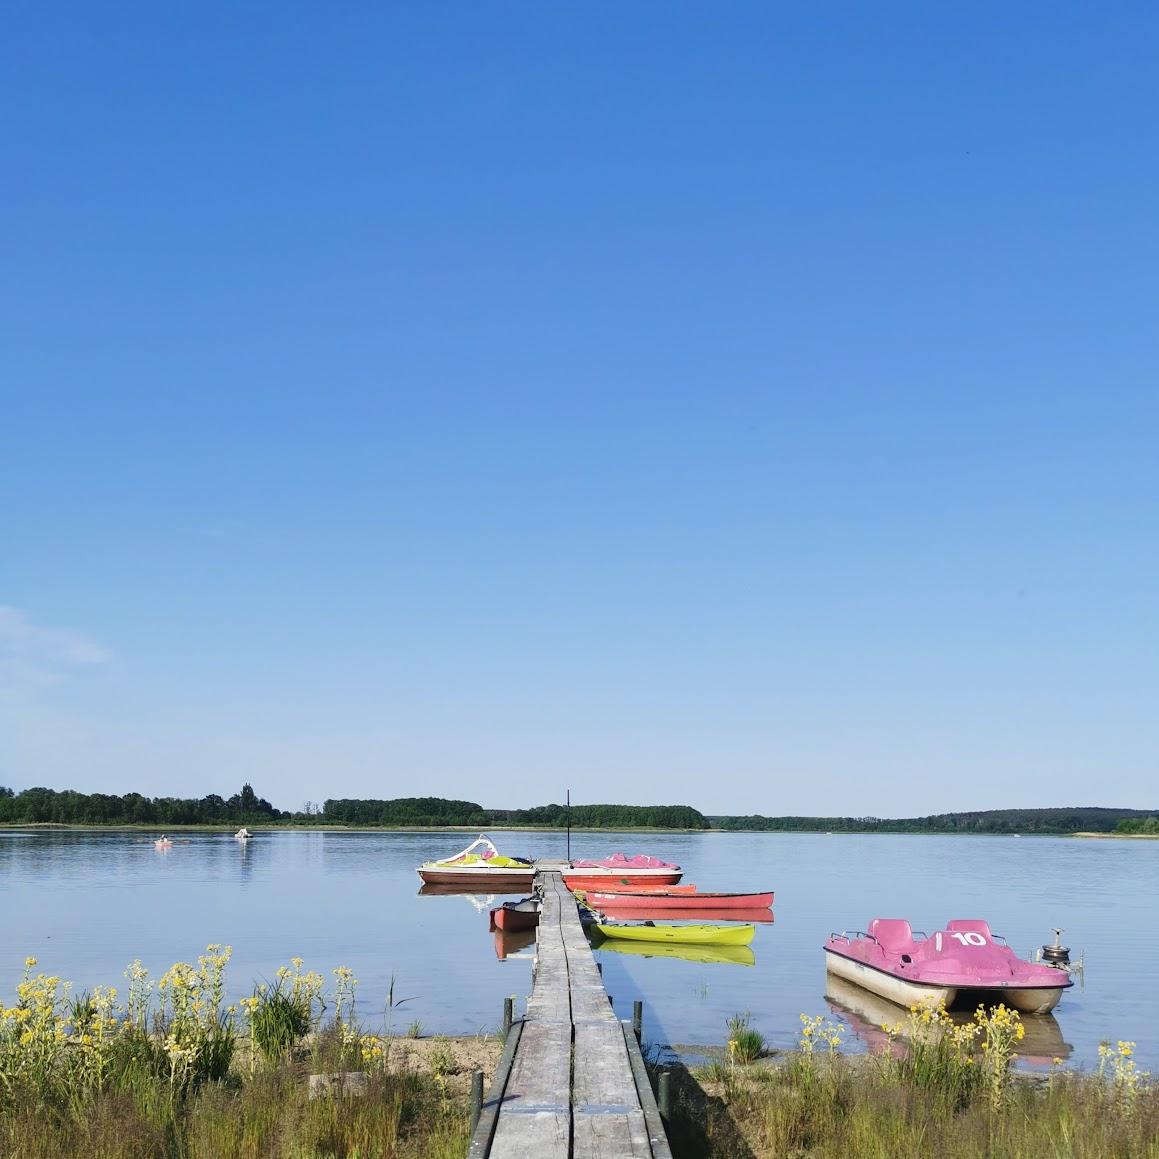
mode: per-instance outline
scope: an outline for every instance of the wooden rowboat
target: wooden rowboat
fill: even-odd
[[[500,906],[490,910],[491,929],[515,932],[535,929],[539,925],[540,905],[538,899],[529,898],[518,902],[505,902]]]

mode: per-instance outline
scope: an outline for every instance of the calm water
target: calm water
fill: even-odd
[[[794,1043],[801,1012],[839,1014],[862,1040],[898,1008],[878,1009],[855,989],[828,1001],[821,944],[832,929],[863,929],[872,916],[906,916],[917,929],[933,930],[952,917],[984,917],[1022,954],[1049,939],[1051,925],[1062,925],[1073,952],[1085,951],[1086,984],[1067,993],[1052,1019],[1038,1020],[1024,1053],[1090,1067],[1102,1039],[1138,1039],[1141,1066],[1159,1071],[1159,996],[1153,983],[1159,946],[1153,906],[1159,891],[1159,842],[1073,839],[842,835],[706,834],[659,836],[572,833],[573,857],[645,851],[682,863],[686,881],[717,889],[776,889],[775,923],[757,928],[752,966],[596,953],[620,1017],[629,1017],[634,998],[645,1000],[645,1038],[658,1044],[720,1044],[728,1016],[745,1009],[774,1046]],[[529,958],[497,959],[483,898],[418,895],[417,863],[454,852],[471,838],[460,834],[265,832],[245,846],[222,834],[180,835],[166,853],[135,832],[0,832],[0,997],[10,1001],[26,955],[80,987],[121,983],[124,966],[138,956],[154,974],[218,941],[234,946],[231,979],[237,997],[296,954],[324,973],[341,964],[356,970],[363,1020],[379,1025],[392,976],[395,998],[410,999],[392,1014],[396,1031],[417,1020],[428,1033],[462,1034],[495,1029],[505,995],[523,999],[531,987]],[[556,833],[492,833],[501,850],[512,854],[563,856],[564,836]]]

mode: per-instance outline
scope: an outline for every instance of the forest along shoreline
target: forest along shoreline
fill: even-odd
[[[280,828],[452,831],[499,829],[538,831],[562,829],[655,832],[738,832],[975,834],[1021,836],[1159,836],[1159,810],[1092,807],[1057,807],[948,813],[909,818],[707,815],[690,805],[554,804],[512,809],[483,808],[479,803],[434,797],[379,799],[328,799],[320,804],[306,802],[300,811],[279,810],[247,784],[229,798],[211,793],[198,798],[147,797],[138,793],[102,794],[34,787],[18,791],[0,785],[0,827],[148,828],[178,829],[238,826]]]

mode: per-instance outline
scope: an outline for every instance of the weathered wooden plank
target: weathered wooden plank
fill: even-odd
[[[657,1104],[652,1089],[650,1079],[630,1022],[624,1021],[620,1025],[643,1112],[654,1159],[673,1159]]]
[[[573,989],[571,993],[571,1017],[573,1022],[577,1024],[585,1022],[608,1022],[614,1025],[618,1024],[617,1020],[603,988],[586,987],[581,989]]]
[[[573,935],[568,934],[565,930],[561,938],[561,942],[568,957],[577,961],[591,960],[591,950],[585,935],[581,933]],[[592,960],[591,964],[594,971],[595,964]]]
[[[672,1159],[636,1041],[616,1020],[582,928],[575,903],[557,872],[536,877],[542,900],[533,987],[511,1060],[508,1078],[499,1095],[489,1100],[472,1141],[470,1159]]]
[[[569,1112],[539,1112],[514,1114],[505,1109],[497,1125],[490,1152],[493,1159],[569,1159],[571,1148],[571,1121]]]
[[[528,1022],[545,1023],[569,1023],[571,1015],[569,997],[566,993],[562,994],[545,992],[528,1000],[526,1015]]]
[[[532,992],[527,1004],[527,1017],[534,1021],[571,1021],[571,1007],[568,964],[561,948],[545,947],[547,952],[541,954],[535,976]]]
[[[533,988],[547,984],[560,985],[566,988],[569,984],[570,974],[568,968],[568,959],[562,943],[548,935],[537,944],[535,978]]]
[[[602,975],[592,955],[590,947],[585,940],[580,948],[571,947],[566,949],[566,954],[569,964],[569,972],[574,983],[603,986]]]
[[[565,931],[582,934],[583,926],[579,916],[579,911],[573,898],[569,894],[566,898],[560,897],[561,925]]]
[[[577,1108],[573,1116],[572,1159],[652,1159],[653,1154],[643,1113],[638,1109],[622,1113],[586,1113]]]
[[[566,1111],[570,1102],[571,1070],[571,1027],[569,1023],[527,1021],[524,1025],[519,1046],[504,1095],[503,1114],[528,1106],[543,1110],[558,1108]]]
[[[639,1108],[639,1098],[619,1022],[612,1020],[600,1022],[579,1023],[574,1026],[574,1058],[572,1088],[573,1106]]]
[[[523,1026],[522,1021],[516,1021],[511,1027],[487,1097],[484,1102],[479,1121],[472,1136],[467,1159],[483,1159],[490,1151],[505,1089],[509,1078],[520,1039]]]

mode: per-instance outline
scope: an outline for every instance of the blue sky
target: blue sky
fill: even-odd
[[[186,795],[234,791],[244,778],[283,808],[335,796],[457,795],[499,807],[561,799],[691,803],[709,812],[907,815],[951,809],[1067,804],[1156,805],[1159,283],[1156,14],[1151,6],[687,5],[234,5],[15,5],[4,18],[0,310],[0,783]]]

